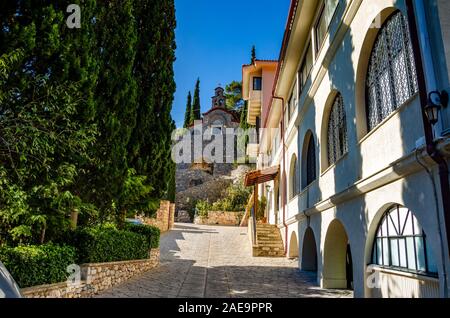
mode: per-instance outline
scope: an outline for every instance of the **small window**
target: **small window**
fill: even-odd
[[[299,70],[299,74],[298,78],[299,82],[299,100],[307,81],[309,75],[313,65],[313,55],[312,48],[311,44],[309,44],[306,51],[305,55],[300,68]]]
[[[328,127],[328,141],[327,145],[328,155],[328,162],[329,166],[334,164],[348,152],[348,141],[347,136],[346,117],[342,95],[338,94],[334,101],[329,114]]]
[[[315,36],[316,52],[318,52],[323,44],[330,24],[337,7],[339,3],[339,0],[325,0],[320,13],[317,23],[315,27]]]
[[[297,81],[295,81],[294,84],[293,90],[290,97],[288,107],[289,116],[289,120],[291,120],[294,113],[296,109],[297,105],[297,100],[298,96],[297,91]]]
[[[295,197],[298,193],[299,192],[298,183],[298,175],[299,177],[298,166],[297,157],[294,155],[291,160],[290,175],[290,193],[289,198],[291,199]]]
[[[260,77],[254,77],[253,80],[253,90],[257,91],[261,91],[262,89],[262,78]]]
[[[306,163],[304,167],[306,171],[304,171],[305,178],[302,180],[304,180],[304,184],[303,188],[305,188],[315,181],[317,177],[316,170],[316,163],[315,144],[313,135],[311,134],[309,138],[308,147],[307,145],[306,154]]]
[[[214,135],[221,135],[222,133],[222,127],[218,126],[212,126],[211,128],[213,136]]]

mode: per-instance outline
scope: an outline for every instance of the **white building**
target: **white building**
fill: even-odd
[[[258,149],[258,169],[280,166],[276,180],[259,185],[258,193],[268,197],[267,217],[269,223],[278,225],[286,246],[286,257],[299,257],[299,269],[317,272],[318,284],[325,288],[353,288],[356,297],[448,297],[450,268],[448,238],[445,223],[450,225],[448,183],[448,172],[444,170],[450,159],[450,110],[446,105],[443,93],[441,104],[436,93],[430,96],[435,105],[442,104],[437,124],[432,125],[422,111],[430,91],[450,91],[449,77],[450,63],[450,3],[445,0],[320,0],[292,0],[289,15],[271,96],[268,102],[259,94],[252,94],[252,76],[261,77],[261,73],[253,73],[248,67],[244,68],[244,90],[248,89],[247,99],[261,98],[260,124],[262,129]],[[432,158],[427,152],[438,154]]]

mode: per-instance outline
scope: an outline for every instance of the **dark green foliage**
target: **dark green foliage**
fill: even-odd
[[[192,105],[192,99],[191,92],[188,93],[186,108],[183,128],[185,128],[189,127],[191,123]]]
[[[138,31],[137,50],[134,66],[134,75],[139,88],[137,98],[137,121],[128,145],[128,157],[129,167],[135,169],[136,173],[147,177],[146,182],[154,188],[148,196],[149,199],[167,197],[170,180],[175,172],[171,158],[172,132],[176,127],[171,117],[172,104],[175,87],[173,65],[175,58],[175,37],[174,30],[176,26],[174,0],[157,1],[153,0],[135,0],[135,13]]]
[[[147,238],[143,235],[123,230],[119,230],[111,226],[100,226],[96,227],[79,229],[72,235],[71,243],[76,247],[77,251],[78,263],[95,263],[121,261],[144,259],[148,258],[148,255],[150,246]]]
[[[167,200],[171,202],[175,202],[176,198],[176,175],[175,177],[176,171],[176,164],[174,163],[172,163],[169,175],[170,177],[169,181],[168,182],[168,187],[166,199]]]
[[[251,55],[251,64],[253,64],[255,62],[256,58],[256,49],[255,45],[252,46]]]
[[[21,288],[39,285],[56,283],[65,281],[68,277],[67,266],[76,263],[75,248],[68,246],[61,246],[50,244],[45,245],[35,246],[1,247],[0,248],[0,260],[6,267]]]
[[[65,229],[68,225],[68,217],[73,209],[86,210],[89,205],[74,190],[80,172],[79,165],[92,160],[89,151],[93,145],[97,133],[95,123],[77,121],[77,109],[84,105],[78,85],[69,83],[53,84],[47,76],[36,76],[22,83],[20,88],[10,87],[24,57],[23,49],[0,57],[0,65],[5,61],[7,73],[0,76],[0,163],[0,242],[17,243],[42,243],[55,236],[57,232]]]
[[[151,248],[157,248],[159,247],[160,239],[160,229],[154,226],[146,225],[142,225],[127,223],[124,229],[131,232],[140,234],[145,236],[150,247]]]
[[[249,128],[249,124],[247,122],[248,104],[248,103],[249,102],[245,101],[242,108],[240,119],[240,128],[245,129]]]
[[[107,219],[122,222],[125,215],[137,212],[151,214],[158,199],[174,196],[174,166],[171,160],[171,133],[175,127],[170,115],[175,88],[173,69],[175,42],[175,9],[173,0],[132,0],[110,1],[88,0],[64,0],[59,1],[37,0],[33,1],[0,1],[0,134],[3,138],[0,142],[0,242],[16,243],[37,243],[53,240],[68,227],[70,212],[79,211],[79,225],[85,226]],[[67,4],[81,4],[81,29],[66,28]]]
[[[196,120],[200,120],[201,118],[201,113],[200,94],[200,79],[197,79],[197,81],[195,87],[194,96],[193,100],[192,111],[191,122],[193,122]]]

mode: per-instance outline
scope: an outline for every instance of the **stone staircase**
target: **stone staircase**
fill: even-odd
[[[266,224],[256,224],[256,243],[253,247],[253,257],[285,257],[283,242],[280,231],[276,225]]]

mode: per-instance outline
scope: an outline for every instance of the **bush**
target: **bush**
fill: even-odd
[[[212,210],[221,211],[226,211],[233,212],[244,211],[245,209],[253,188],[247,187],[246,188],[241,180],[239,183],[233,184],[226,189],[225,196],[224,198],[212,204]]]
[[[118,230],[113,227],[97,227],[85,228],[77,230],[72,234],[72,243],[77,249],[79,263],[96,263],[122,261],[142,259],[147,259],[150,246],[149,242],[144,235],[131,232],[124,230]]]
[[[76,253],[74,248],[69,246],[62,246],[51,244],[35,246],[4,247],[0,247],[0,259],[12,275],[21,288],[39,285],[57,283],[65,281],[69,275],[66,270],[68,265],[76,263]]]
[[[136,224],[128,223],[125,226],[125,230],[135,233],[140,234],[145,236],[150,247],[151,248],[157,248],[159,247],[160,239],[160,229],[154,226],[140,224]]]
[[[208,212],[212,210],[212,206],[210,205],[208,201],[202,200],[200,200],[196,202],[195,208],[198,216],[202,217],[206,217],[208,216]]]

